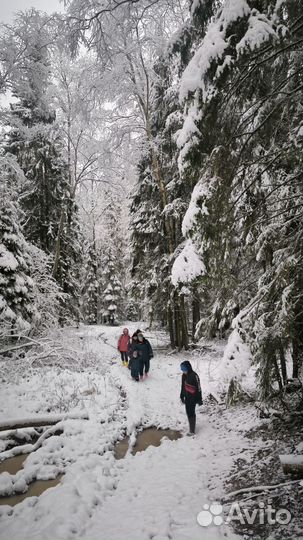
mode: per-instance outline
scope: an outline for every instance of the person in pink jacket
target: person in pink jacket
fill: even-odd
[[[128,365],[128,351],[130,343],[130,337],[128,328],[123,328],[123,332],[119,338],[118,343],[118,351],[120,352],[121,356],[122,364],[127,367]]]

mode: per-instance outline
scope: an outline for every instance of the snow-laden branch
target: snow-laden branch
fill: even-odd
[[[206,274],[206,269],[204,264],[197,252],[193,243],[192,240],[188,239],[181,253],[177,257],[173,265],[172,270],[171,279],[174,286],[176,286],[179,284],[185,284],[191,282],[198,277]]]

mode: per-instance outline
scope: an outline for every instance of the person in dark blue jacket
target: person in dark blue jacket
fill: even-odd
[[[150,342],[144,337],[142,333],[138,333],[138,342],[133,349],[138,352],[139,362],[139,367],[140,379],[143,380],[143,376],[145,372],[145,376],[147,378],[150,367],[150,360],[153,356],[153,351]]]
[[[202,399],[202,395],[199,376],[193,370],[191,365],[189,361],[185,361],[180,364],[180,366],[182,373],[181,391],[180,396],[181,401],[185,404],[186,413],[188,418],[189,426],[189,435],[194,435],[196,426],[196,418],[195,409],[197,404],[202,406],[203,402]]]

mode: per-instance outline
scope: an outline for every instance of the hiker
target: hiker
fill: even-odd
[[[117,348],[121,355],[121,358],[123,366],[128,366],[128,352],[130,341],[130,337],[129,332],[127,328],[123,328],[123,332],[119,338]]]
[[[140,380],[143,380],[143,376],[147,377],[150,367],[150,360],[153,356],[153,351],[150,343],[143,335],[141,331],[137,335],[138,342],[135,346],[133,350],[138,352],[139,362],[139,366]]]
[[[180,366],[182,373],[182,378],[180,398],[183,404],[185,404],[186,413],[188,418],[189,426],[189,431],[188,435],[194,435],[196,426],[196,419],[195,408],[197,404],[202,406],[203,402],[202,399],[202,395],[199,376],[193,370],[190,361],[185,361],[180,364]]]
[[[128,349],[129,363],[130,363],[133,356],[133,354],[135,346],[138,342],[138,338],[137,331],[132,335],[130,342],[129,343]]]
[[[139,382],[139,374],[140,364],[139,360],[138,351],[137,350],[133,350],[132,355],[129,362],[131,373],[131,377],[134,381]]]
[[[129,345],[128,350],[128,354],[129,360],[128,367],[131,371],[131,375],[133,379],[137,380],[138,379],[139,381],[139,368],[138,351],[134,356],[134,352],[135,346],[138,342],[137,332],[135,332],[132,336]],[[133,362],[134,358],[136,360]]]

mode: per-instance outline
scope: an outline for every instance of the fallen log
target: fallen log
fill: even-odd
[[[285,474],[291,474],[298,475],[303,478],[303,455],[280,455],[279,457],[282,467],[284,475]]]
[[[54,425],[63,420],[70,419],[77,419],[88,420],[89,418],[88,413],[82,413],[76,414],[47,415],[38,417],[19,419],[12,419],[8,421],[0,422],[0,432],[2,431],[13,430],[32,427],[40,427]]]
[[[24,445],[16,446],[10,449],[0,453],[0,463],[5,460],[20,455],[25,454],[29,454],[37,450],[49,436],[53,435],[57,433],[62,434],[63,430],[59,428],[56,423],[56,425],[49,427],[39,438],[34,444],[29,443]]]

